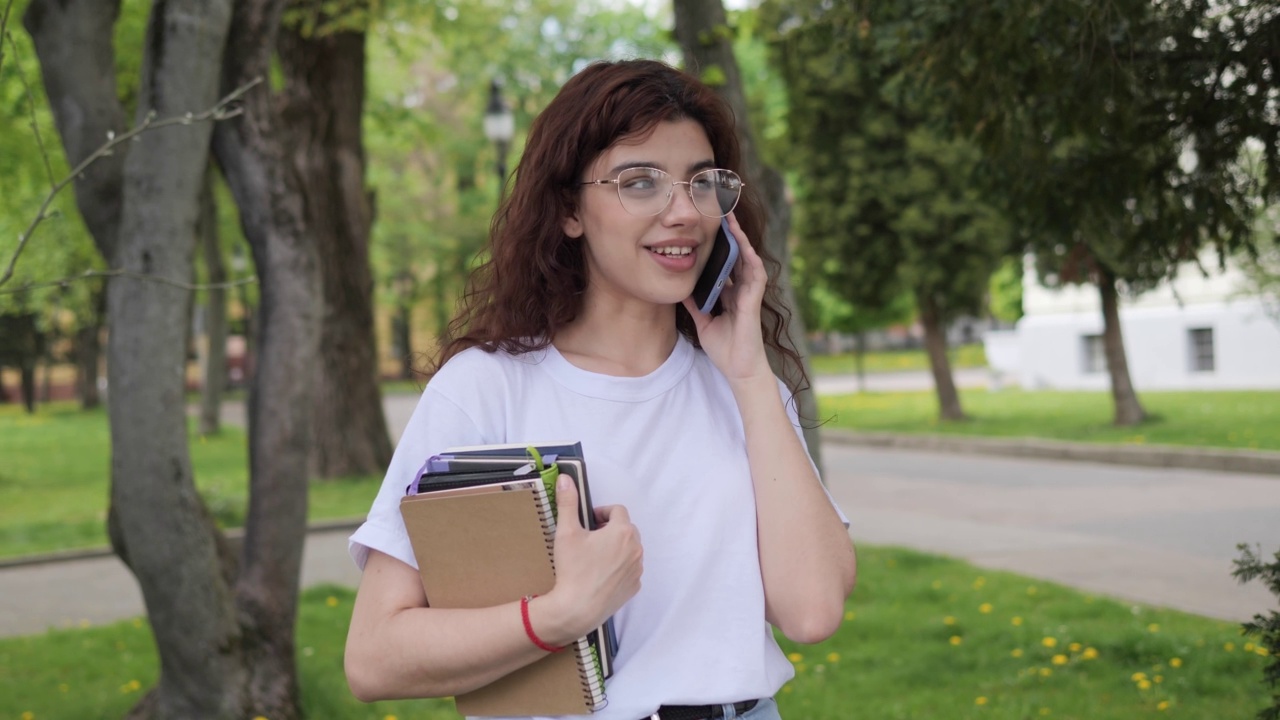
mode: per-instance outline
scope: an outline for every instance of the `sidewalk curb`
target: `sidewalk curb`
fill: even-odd
[[[114,551],[109,547],[94,547],[28,555],[0,559],[0,571],[7,569],[27,566],[83,560],[114,556]],[[315,521],[307,526],[307,534],[343,531],[353,531],[364,522],[364,517]],[[243,539],[244,528],[232,528],[225,531],[226,538],[236,544]]]
[[[986,438],[920,434],[875,433],[823,428],[821,435],[824,442],[870,447],[925,450],[930,451],[1105,463],[1111,464],[1233,472],[1280,476],[1280,452],[1201,448],[1187,448],[1163,445],[1134,445],[1081,443],[1027,438]]]

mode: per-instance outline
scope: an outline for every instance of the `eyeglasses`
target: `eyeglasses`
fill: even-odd
[[[630,214],[640,216],[653,216],[662,213],[670,203],[675,185],[685,185],[695,208],[705,217],[719,218],[725,216],[735,208],[744,184],[736,172],[724,169],[710,169],[698,172],[687,181],[675,181],[670,174],[660,169],[644,167],[622,169],[615,179],[604,179],[582,182],[581,186],[616,184],[619,199],[624,209]]]

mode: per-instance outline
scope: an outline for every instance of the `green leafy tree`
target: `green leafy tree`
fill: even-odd
[[[1274,3],[1164,2],[1125,0],[1101,4],[1084,0],[1044,4],[1011,3],[998,0],[926,0],[913,6],[912,19],[897,36],[902,56],[934,77],[955,126],[975,137],[987,155],[981,179],[1010,199],[1008,207],[1037,256],[1041,277],[1048,283],[1094,283],[1099,289],[1116,425],[1136,424],[1146,417],[1129,378],[1118,313],[1119,292],[1139,293],[1172,276],[1183,262],[1197,261],[1204,249],[1215,248],[1220,259],[1253,243],[1252,220],[1259,201],[1280,193],[1280,122],[1276,118],[1278,58],[1273,48],[1280,29],[1280,8]],[[1258,177],[1240,170],[1241,153],[1251,139],[1262,142],[1265,171]]]
[[[800,251],[826,285],[855,307],[884,308],[906,288],[912,293],[924,331],[942,420],[964,419],[947,354],[945,332],[948,321],[960,315],[980,314],[991,274],[1010,244],[1010,231],[999,210],[979,193],[972,180],[980,156],[977,148],[951,131],[938,109],[932,89],[914,79],[894,48],[905,14],[893,6],[776,1],[762,6],[770,25],[779,29],[774,45],[776,60],[788,83],[793,164],[803,180],[799,201],[802,211]]]
[[[1264,614],[1260,612],[1250,621],[1243,624],[1243,632],[1258,639],[1262,647],[1266,649],[1270,658],[1263,670],[1263,681],[1271,689],[1271,703],[1269,707],[1261,709],[1257,715],[1258,720],[1280,720],[1280,611],[1272,609]],[[1280,552],[1276,552],[1269,562],[1259,548],[1253,549],[1246,544],[1239,544],[1240,557],[1233,561],[1234,567],[1232,575],[1243,584],[1258,579],[1280,602]]]
[[[1021,258],[1014,257],[1005,259],[991,276],[989,287],[988,311],[993,318],[1002,322],[1011,323],[1018,321],[1023,315],[1022,303],[1023,291],[1023,267]]]

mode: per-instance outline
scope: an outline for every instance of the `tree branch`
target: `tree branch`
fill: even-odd
[[[23,233],[19,235],[17,246],[0,281],[0,287],[12,278],[18,259],[39,224],[48,217],[49,207],[57,195],[97,160],[110,155],[117,146],[133,139],[142,133],[174,125],[189,125],[195,122],[226,120],[242,114],[242,108],[230,106],[253,87],[262,82],[260,76],[236,89],[221,99],[209,110],[196,114],[188,112],[184,115],[158,120],[154,111],[150,112],[140,124],[120,135],[109,132],[107,142],[92,153],[61,180],[55,183],[41,205],[36,215]],[[139,278],[160,280],[150,276],[138,276]]]
[[[0,14],[0,37],[6,36],[8,22],[14,0],[7,0],[2,14]],[[2,44],[0,44],[0,67],[3,66],[4,53]]]
[[[50,162],[48,154],[39,131],[36,116],[36,103],[30,85],[27,81],[20,64],[15,71],[27,95],[30,120],[30,126],[36,141],[39,152],[43,161],[51,188],[55,185],[54,174]],[[13,62],[18,63],[18,50],[11,34],[0,27],[0,36],[8,40],[13,52]]]

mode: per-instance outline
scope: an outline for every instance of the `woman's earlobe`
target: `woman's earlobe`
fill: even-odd
[[[562,223],[562,228],[566,236],[576,239],[582,237],[583,233],[582,224],[576,216],[565,217]]]

